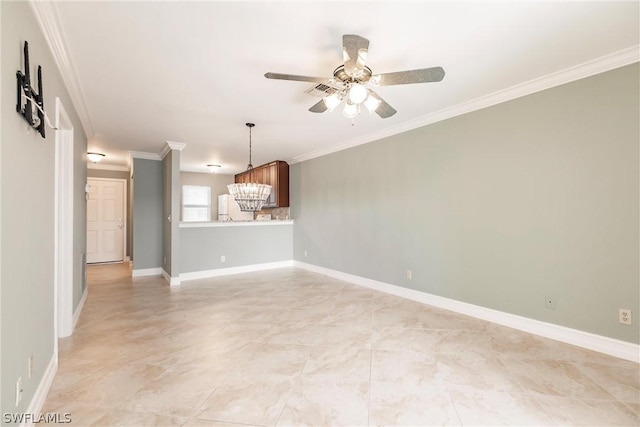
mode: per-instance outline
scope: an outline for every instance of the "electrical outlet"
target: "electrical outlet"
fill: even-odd
[[[631,325],[632,323],[632,311],[628,309],[619,309],[619,323],[627,325]]]
[[[545,307],[548,309],[555,309],[556,307],[556,300],[554,296],[545,296]]]
[[[221,254],[220,260],[222,263],[226,262],[226,256],[222,255]]]
[[[304,257],[307,257],[308,254],[306,249],[304,252]]]
[[[409,280],[413,279],[412,278],[412,270],[407,270],[406,273],[406,278]]]
[[[163,259],[163,264],[166,264],[167,260],[165,256]]]
[[[34,366],[33,354],[30,354],[28,360],[28,376],[29,380],[31,378],[33,374],[33,370]]]
[[[22,381],[21,377],[19,377],[16,383],[16,387],[15,404],[16,408],[19,405],[22,399],[23,391]]]

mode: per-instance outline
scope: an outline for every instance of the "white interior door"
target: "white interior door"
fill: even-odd
[[[89,187],[87,205],[87,263],[94,263],[124,261],[124,232],[125,228],[124,219],[124,181],[119,180],[97,179],[88,178]]]

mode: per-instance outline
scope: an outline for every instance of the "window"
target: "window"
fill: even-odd
[[[211,188],[208,186],[202,186],[182,185],[182,221],[188,222],[209,221],[211,220]]]

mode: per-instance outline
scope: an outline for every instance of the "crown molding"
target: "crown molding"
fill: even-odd
[[[69,52],[60,21],[53,1],[44,1],[28,0],[32,12],[41,29],[48,46],[61,75],[63,81],[80,120],[86,137],[90,138],[95,134],[89,112],[87,108],[82,89],[76,70]]]
[[[162,150],[161,150],[159,154],[162,160],[171,150],[177,150],[182,151],[186,145],[186,143],[174,142],[170,141],[166,141],[166,143]]]
[[[87,165],[87,169],[101,170],[122,171],[129,171],[129,167],[127,166],[98,163],[90,163]]]
[[[152,160],[160,161],[162,159],[160,155],[156,153],[141,152],[135,151],[129,151],[129,157],[130,161],[135,158],[141,159]]]
[[[538,78],[444,109],[392,127],[341,143],[295,157],[289,160],[290,165],[326,155],[421,127],[515,99],[521,97],[608,71],[640,61],[640,44],[590,61]]]

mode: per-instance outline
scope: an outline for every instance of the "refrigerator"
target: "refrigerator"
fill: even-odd
[[[253,220],[253,212],[241,212],[240,207],[233,197],[229,194],[218,195],[218,221],[249,221]]]

